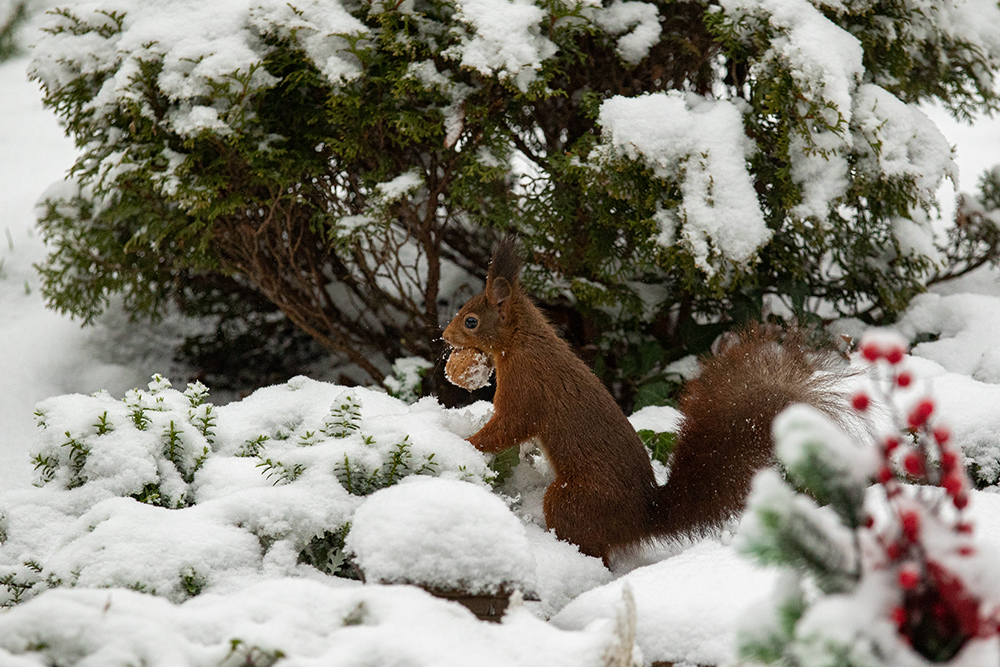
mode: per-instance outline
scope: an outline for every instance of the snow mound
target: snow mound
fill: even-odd
[[[951,431],[952,441],[961,448],[965,458],[964,462],[970,475],[978,487],[995,486],[1000,482],[1000,412],[996,409],[1000,401],[1000,385],[981,382],[962,374],[949,372],[937,363],[913,355],[908,360],[909,367],[927,379],[913,386],[912,391],[902,393],[901,400],[911,403],[929,393],[933,394],[936,406],[935,412]],[[904,410],[908,403],[902,403]]]
[[[582,629],[607,615],[607,609],[622,598],[623,587],[627,584],[634,593],[638,619],[636,642],[647,662],[674,661],[704,665],[732,664],[735,659],[735,635],[738,621],[743,613],[764,599],[772,589],[778,576],[777,570],[757,567],[738,555],[732,548],[711,540],[706,540],[671,558],[633,571],[611,583],[581,595],[552,619],[553,624],[564,629]]]
[[[501,624],[482,623],[458,604],[437,599],[417,588],[402,586],[360,586],[353,582],[277,578],[253,583],[225,595],[206,594],[179,604],[133,591],[81,589],[52,591],[0,615],[0,664],[19,667],[40,667],[53,664],[166,667],[233,667],[245,665],[302,665],[403,664],[417,666],[515,665],[547,667],[596,667],[607,664],[603,655],[618,642],[614,621],[605,618],[581,632],[561,630],[539,619],[522,607],[510,609]]]
[[[928,293],[916,297],[895,328],[911,341],[916,341],[907,360],[915,372],[928,379],[908,393],[916,395],[932,392],[936,400],[939,413],[951,430],[954,442],[960,446],[966,458],[965,464],[978,487],[1000,484],[1000,414],[996,407],[1000,402],[1000,346],[995,335],[1000,325],[1000,298],[988,295],[965,293],[946,295]]]
[[[928,293],[916,297],[896,327],[905,336],[916,343],[912,350],[913,354],[936,362],[951,372],[967,375],[982,382],[1000,385],[1000,345],[995,334],[1000,328],[1000,297],[966,293],[947,295]]]
[[[386,583],[414,583],[442,590],[459,590],[470,593],[496,593],[503,589],[533,589],[534,564],[524,526],[499,497],[480,487],[459,481],[427,478],[414,480],[377,492],[356,510],[346,545],[365,575],[366,581]]]
[[[488,420],[490,404],[481,402],[464,409],[446,409],[431,398],[408,404],[378,391],[345,387],[298,377],[222,407],[209,403],[207,387],[194,383],[182,392],[157,375],[147,389],[130,389],[122,400],[107,393],[57,396],[42,402],[38,408],[37,486],[0,495],[0,605],[14,605],[67,588],[128,588],[177,602],[237,590],[266,576],[334,580],[352,574],[344,542],[348,537],[371,581],[407,581],[447,590],[493,591],[518,588],[539,597],[528,604],[537,615],[550,616],[579,594],[611,579],[604,565],[513,512],[487,485],[494,475],[484,456],[465,440]]]
[[[39,404],[40,446],[35,457],[39,488],[7,493],[0,499],[3,539],[0,543],[0,579],[10,576],[9,585],[0,588],[0,602],[16,601],[58,586],[123,587],[159,594],[177,602],[240,577],[267,572],[277,577],[334,571],[343,564],[342,541],[353,514],[366,495],[413,475],[433,475],[485,484],[491,476],[485,457],[464,440],[483,419],[468,410],[446,410],[432,400],[409,405],[377,391],[344,387],[300,378],[258,391],[243,400],[220,408],[207,401],[207,389],[197,383],[181,393],[157,375],[147,390],[130,390],[122,401],[106,393],[54,397]]]

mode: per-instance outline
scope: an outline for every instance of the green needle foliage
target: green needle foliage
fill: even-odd
[[[172,3],[118,3],[103,12],[62,8],[51,14],[31,72],[82,152],[67,182],[46,198],[40,224],[53,251],[40,268],[49,305],[92,322],[117,294],[134,316],[156,315],[173,302],[190,312],[217,313],[254,298],[274,310],[269,320],[258,309],[233,312],[248,323],[225,340],[252,348],[243,333],[289,339],[272,316],[283,317],[351,368],[360,382],[382,382],[401,357],[437,360],[440,327],[483,280],[492,244],[502,232],[517,231],[529,252],[526,281],[573,344],[601,362],[595,368],[626,404],[663,394],[666,363],[702,350],[725,328],[780,312],[806,323],[845,314],[873,323],[892,319],[927,283],[998,256],[988,228],[956,227],[938,250],[912,242],[927,231],[939,183],[951,173],[943,140],[912,103],[937,100],[960,116],[999,107],[991,74],[1000,62],[1000,48],[986,34],[947,32],[952,25],[988,25],[990,21],[952,22],[946,12],[970,12],[969,7],[911,0],[894,3],[798,3],[788,17],[740,1],[618,4],[552,0],[510,4],[520,23],[498,38],[468,0],[362,0],[350,3],[249,3],[229,35],[247,49],[220,66],[221,36],[193,35],[183,54],[151,25]],[[663,154],[616,142],[608,100],[648,93],[684,103],[683,115],[724,109],[740,122],[729,147],[668,145]],[[747,180],[746,220],[761,220],[766,233],[749,252],[732,253],[722,231],[705,232],[696,226],[695,211],[718,211],[732,186],[714,166],[722,153],[734,155]],[[838,58],[814,59],[806,27],[836,38]]]

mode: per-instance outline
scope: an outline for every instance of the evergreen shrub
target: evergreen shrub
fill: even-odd
[[[593,0],[367,0],[230,3],[195,8],[169,1],[100,0],[51,11],[30,71],[82,151],[65,184],[48,192],[40,223],[53,251],[41,266],[45,296],[54,308],[93,321],[117,294],[134,316],[153,315],[215,278],[259,295],[352,370],[358,382],[382,382],[400,357],[438,358],[440,329],[465,299],[480,289],[492,245],[501,233],[518,232],[528,253],[526,281],[558,325],[625,404],[670,388],[665,365],[689,353],[704,351],[719,332],[752,318],[792,318],[807,324],[847,315],[872,323],[889,321],[927,284],[996,258],[995,227],[953,226],[948,238],[935,239],[930,224],[941,180],[956,177],[948,143],[916,104],[937,101],[961,116],[999,107],[992,77],[1000,59],[1000,9],[986,2],[932,3],[916,0],[885,4],[807,2],[597,2]]]

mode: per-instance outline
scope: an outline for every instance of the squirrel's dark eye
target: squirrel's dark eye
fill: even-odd
[[[470,329],[475,329],[478,325],[478,318],[470,316],[465,319],[464,324],[465,328]]]

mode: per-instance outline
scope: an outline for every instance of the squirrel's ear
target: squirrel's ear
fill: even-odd
[[[503,277],[494,277],[489,284],[488,294],[489,298],[498,306],[508,299],[509,299],[513,291],[513,287],[509,281]]]

